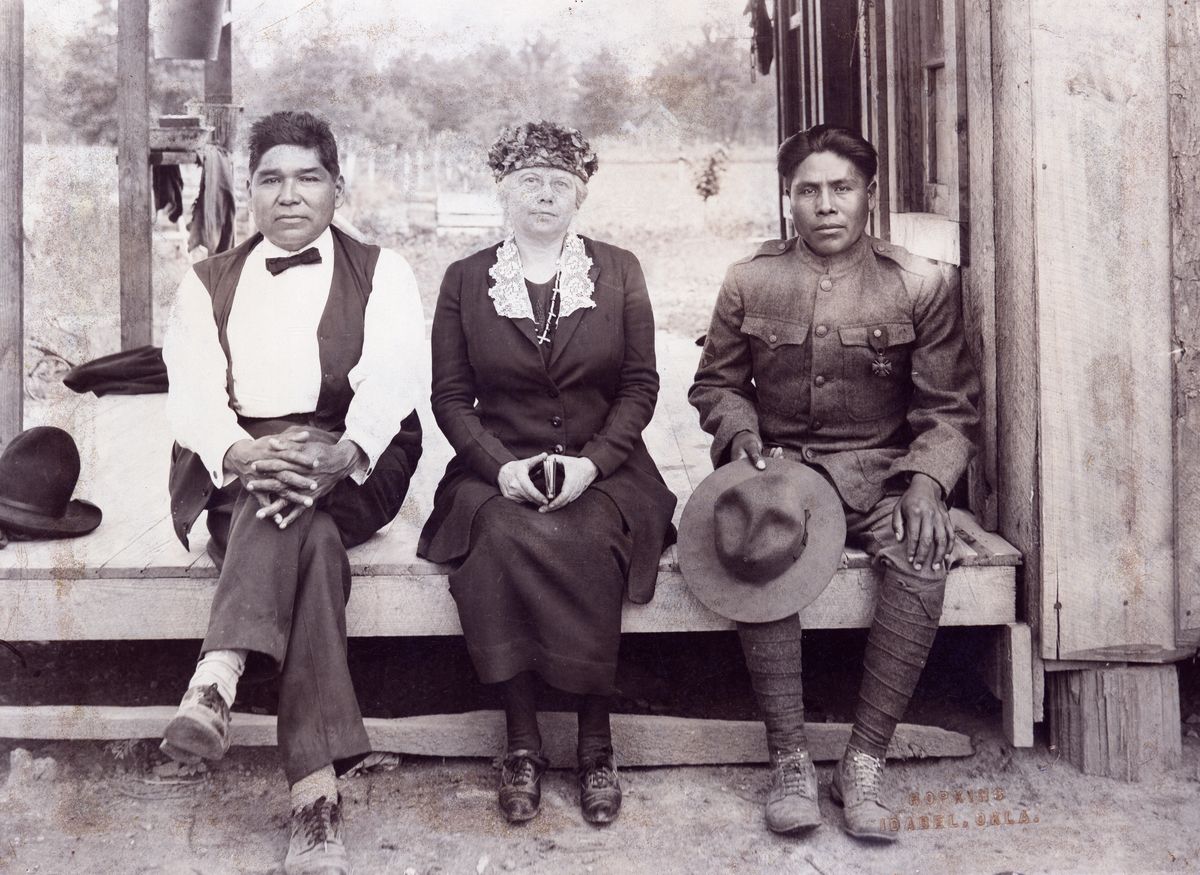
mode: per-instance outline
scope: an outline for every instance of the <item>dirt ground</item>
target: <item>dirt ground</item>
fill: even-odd
[[[1013,750],[1000,738],[998,709],[968,668],[973,655],[969,630],[944,630],[908,716],[909,721],[933,723],[971,735],[976,753],[965,759],[891,762],[886,778],[900,821],[900,842],[891,847],[865,846],[840,832],[841,812],[829,799],[830,765],[819,765],[824,826],[800,838],[773,837],[762,825],[767,770],[756,766],[623,769],[624,806],[618,822],[599,830],[581,820],[573,773],[553,770],[545,780],[542,813],[521,828],[505,824],[495,802],[496,769],[486,760],[412,758],[342,782],[352,863],[359,873],[655,873],[1036,873],[1200,872],[1200,705],[1200,670],[1185,664],[1180,676],[1185,730],[1183,766],[1158,779],[1134,785],[1081,775],[1046,746],[1044,732],[1033,749]],[[0,742],[0,871],[7,873],[277,873],[287,844],[286,789],[274,749],[237,749],[203,775],[180,774],[158,754],[152,742],[60,743]],[[113,644],[21,645],[24,667],[11,658],[0,686],[5,702],[100,701],[157,705],[175,700],[195,643],[124,643],[108,653]],[[754,718],[754,708],[732,634],[638,637],[623,649],[618,711]],[[365,713],[375,716],[496,706],[489,690],[475,682],[455,642],[406,641],[401,649],[368,640],[352,642],[352,660]],[[860,635],[826,633],[806,643],[806,703],[809,721],[846,719],[857,677],[849,656],[862,651]],[[241,690],[237,711],[271,710],[274,691],[267,687]],[[705,666],[685,683],[684,665]],[[438,666],[413,680],[412,667]],[[157,661],[137,649],[156,647]]]

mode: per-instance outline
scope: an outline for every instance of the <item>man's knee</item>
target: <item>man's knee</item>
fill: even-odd
[[[883,559],[883,588],[890,591],[888,595],[916,608],[915,602],[930,620],[936,623],[940,621],[944,602],[947,575],[945,567],[936,572],[926,567],[919,572],[909,567],[897,566],[893,559]],[[907,564],[906,555],[901,561]],[[879,597],[884,598],[885,594],[881,592]]]

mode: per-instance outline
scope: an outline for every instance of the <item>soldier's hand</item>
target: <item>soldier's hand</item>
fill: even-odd
[[[747,459],[759,470],[764,470],[766,466],[762,456],[763,450],[763,443],[757,434],[751,431],[746,430],[737,433],[731,443],[731,458],[735,460],[742,459]]]
[[[897,539],[906,544],[908,560],[917,571],[928,563],[934,570],[940,570],[943,562],[948,562],[955,540],[954,529],[938,483],[928,475],[916,473],[905,493],[897,503],[892,516],[892,526]]]

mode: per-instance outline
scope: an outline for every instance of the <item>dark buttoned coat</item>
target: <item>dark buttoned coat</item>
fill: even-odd
[[[713,435],[712,458],[716,467],[728,460],[732,438],[743,429],[758,433],[767,447],[781,446],[828,473],[847,506],[864,513],[882,498],[890,483],[902,483],[916,471],[936,479],[947,495],[963,473],[974,450],[977,425],[978,380],[965,346],[958,289],[935,262],[912,255],[901,247],[864,235],[849,251],[832,257],[818,257],[799,239],[766,243],[757,253],[730,266],[722,286],[689,399],[698,410],[702,427]]]
[[[585,250],[591,259],[595,307],[579,309],[560,320],[548,361],[542,361],[531,320],[499,316],[489,295],[489,269],[496,263],[499,244],[480,251],[448,267],[439,294],[432,331],[432,409],[437,423],[456,452],[436,490],[433,511],[421,534],[417,554],[440,563],[459,559],[469,550],[471,525],[477,508],[499,493],[497,477],[503,464],[544,452],[589,457],[600,473],[590,487],[607,495],[620,511],[635,546],[627,578],[627,597],[641,604],[653,596],[659,558],[669,535],[676,498],[663,481],[640,436],[652,417],[660,384],[655,364],[654,323],[643,272],[633,253],[583,237]]]

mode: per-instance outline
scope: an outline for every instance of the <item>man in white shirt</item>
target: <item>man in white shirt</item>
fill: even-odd
[[[344,197],[335,141],[327,123],[305,112],[278,112],[258,120],[252,128],[248,187],[257,234],[238,247],[196,264],[181,283],[163,347],[169,377],[168,416],[175,440],[170,483],[174,526],[183,543],[202,510],[207,510],[209,549],[221,571],[200,660],[177,714],[164,732],[163,751],[184,762],[220,758],[229,746],[229,713],[242,672],[279,676],[278,738],[292,799],[292,827],[286,872],[347,872],[336,778],[370,751],[346,661],[345,607],[351,581],[346,549],[364,541],[398,513],[422,448],[415,403],[427,389],[423,312],[412,272],[400,254],[360,243],[330,224]]]

